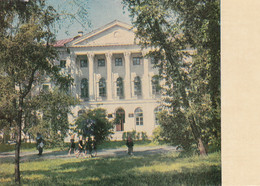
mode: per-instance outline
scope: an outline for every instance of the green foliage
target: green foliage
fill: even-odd
[[[131,136],[133,140],[142,140],[144,141],[148,139],[148,137],[146,133],[147,132],[136,132],[134,129],[133,131],[123,132],[122,136],[122,140],[125,141],[126,141],[129,136]]]
[[[153,130],[152,136],[152,140],[154,143],[158,143],[160,139],[161,141],[163,138],[162,139],[162,134],[163,130],[162,132],[162,127],[159,126],[157,127]]]
[[[93,120],[94,122],[93,126],[92,126],[89,128],[88,129],[93,131],[93,133],[89,135],[95,136],[94,137],[97,143],[98,144],[102,143],[105,140],[109,138],[112,133],[113,135],[113,125],[107,118],[106,110],[101,108],[96,108],[98,109],[89,110],[85,113],[79,116],[75,124],[76,124],[77,128],[76,129],[79,135],[84,135],[83,132],[83,128],[85,128],[87,120]]]
[[[147,134],[145,133],[147,132],[141,132],[141,136],[143,141],[147,140],[148,138]]]
[[[30,105],[30,110],[37,110],[38,114],[35,112],[31,112],[27,113],[26,117],[24,130],[34,138],[36,138],[36,134],[41,133],[46,143],[46,147],[58,147],[63,146],[64,137],[65,137],[69,129],[68,114],[71,113],[70,108],[76,104],[77,100],[69,95],[57,89],[53,90],[55,91],[42,92],[38,95],[33,97],[30,101],[28,100],[27,104]]]
[[[131,15],[133,24],[136,28],[136,36],[144,48],[149,47],[155,49],[147,55],[157,60],[155,66],[159,67],[160,75],[165,78],[167,87],[164,91],[166,98],[164,99],[165,105],[169,107],[168,125],[165,118],[163,130],[167,138],[173,140],[170,135],[177,135],[173,142],[186,148],[193,146],[192,143],[198,143],[201,138],[205,146],[213,143],[220,147],[220,54],[220,0],[206,1],[200,0],[196,1],[176,0],[171,1],[167,0],[123,0]],[[184,143],[179,139],[183,136]]]
[[[191,129],[188,123],[185,123],[185,116],[181,113],[177,114],[179,115],[173,116],[170,115],[166,112],[162,112],[158,114],[159,121],[161,125],[162,130],[161,133],[162,136],[173,145],[181,148],[188,151],[191,150],[192,147],[194,143],[194,138],[193,138]]]
[[[0,120],[4,120],[8,122],[8,126],[16,128],[16,154],[15,158],[16,168],[15,177],[18,184],[20,183],[19,160],[19,154],[21,142],[21,135],[24,119],[31,121],[33,117],[30,116],[38,110],[30,110],[33,97],[38,96],[37,88],[45,81],[50,81],[60,86],[72,84],[72,79],[70,75],[64,75],[60,73],[60,69],[55,64],[55,59],[57,56],[57,52],[53,45],[55,38],[53,33],[54,23],[60,18],[53,6],[46,5],[45,1],[39,0],[29,0],[28,2],[20,0],[8,0],[0,3]],[[63,137],[65,128],[57,128],[57,126],[67,125],[65,120],[55,119],[56,116],[51,115],[51,122],[43,121],[43,125],[51,124],[54,130],[53,134],[55,137],[55,130],[60,132]],[[28,122],[23,131],[27,133],[31,128],[39,123],[36,118],[33,123]],[[0,129],[7,126],[6,122],[0,122]],[[66,118],[63,114],[60,118]],[[47,129],[43,127],[41,129]]]

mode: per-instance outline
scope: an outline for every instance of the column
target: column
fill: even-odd
[[[89,100],[92,101],[95,99],[94,88],[95,85],[94,80],[94,53],[88,53],[87,56],[88,56],[88,60],[89,64],[88,63],[89,73]]]
[[[125,99],[131,99],[131,83],[130,72],[131,68],[130,70],[131,58],[131,52],[126,52],[124,53],[125,65],[125,72],[124,85],[124,89]],[[132,88],[133,90],[133,87]]]
[[[72,77],[74,78],[74,82],[71,88],[71,93],[77,97],[78,99],[79,95],[78,97],[79,92],[77,91],[78,89],[77,87],[79,79],[78,76],[78,68],[77,61],[75,53],[72,53],[69,58],[70,59],[69,63],[70,61],[71,71]]]
[[[107,100],[112,100],[112,53],[109,52],[109,53],[104,54],[106,55],[107,69]]]
[[[143,68],[144,72],[142,80],[142,94],[144,99],[148,99],[150,97],[149,92],[150,87],[149,86],[149,79],[148,75],[150,74],[148,74],[149,68],[149,62],[148,58],[143,57]],[[145,56],[146,54],[146,52],[143,52],[142,55]]]

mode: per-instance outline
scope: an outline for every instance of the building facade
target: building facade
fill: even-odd
[[[74,122],[79,115],[87,110],[100,107],[107,110],[107,117],[112,120],[118,115],[121,118],[117,125],[115,125],[113,139],[122,139],[123,132],[135,130],[138,132],[146,132],[147,136],[151,136],[153,130],[158,126],[156,114],[160,109],[160,95],[159,82],[156,76],[159,70],[153,67],[153,59],[143,57],[149,51],[140,49],[142,48],[136,44],[135,35],[131,25],[126,24],[119,21],[114,21],[88,34],[79,33],[75,38],[58,41],[55,46],[59,50],[60,54],[58,63],[64,72],[70,74],[74,79],[74,83],[70,90],[72,94],[80,100],[80,104],[73,109],[73,116],[69,117],[70,122]]]

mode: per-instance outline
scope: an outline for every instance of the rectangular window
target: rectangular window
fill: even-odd
[[[101,67],[105,66],[105,59],[98,59],[98,66]]]
[[[61,60],[60,62],[60,66],[61,68],[65,68],[66,66],[66,60]]]
[[[122,66],[123,65],[122,60],[122,58],[115,58],[115,66]]]
[[[84,67],[82,68],[87,67],[88,67],[88,63],[87,59],[81,59],[80,62],[80,67]]]
[[[141,63],[141,57],[133,57],[133,65],[140,65]]]

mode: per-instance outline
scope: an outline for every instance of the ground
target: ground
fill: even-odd
[[[74,154],[68,156],[68,151],[56,151],[44,150],[43,156],[38,156],[36,150],[32,151],[22,151],[20,168],[21,172],[22,185],[109,185],[155,185],[221,185],[221,165],[220,152],[212,153],[205,157],[195,155],[190,157],[183,156],[174,147],[164,145],[160,146],[134,146],[134,156],[128,156],[126,147],[103,149],[98,151],[98,156],[94,158],[90,158],[82,157],[76,158]],[[4,152],[0,153],[0,185],[15,185],[14,180],[14,151],[10,152]]]
[[[75,158],[75,156],[72,152],[70,156],[68,155],[68,151],[58,151],[44,150],[42,156],[38,156],[38,151],[28,152],[21,152],[21,162],[35,160],[55,159],[68,158]],[[139,156],[155,154],[162,153],[172,152],[176,151],[176,148],[171,146],[154,146],[152,147],[135,147],[134,150],[134,156]],[[110,157],[123,156],[127,156],[127,148],[119,148],[115,149],[108,149],[98,150],[97,154],[99,158],[100,157]],[[14,156],[14,152],[1,152],[0,155],[0,162],[8,162],[13,161]]]

